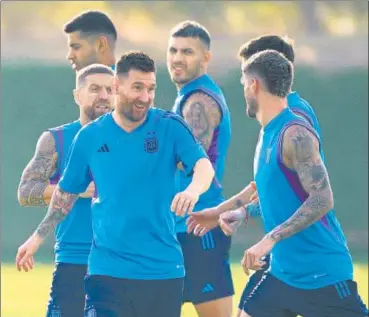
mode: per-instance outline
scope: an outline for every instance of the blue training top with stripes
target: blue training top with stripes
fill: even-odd
[[[78,198],[72,210],[64,220],[56,227],[55,234],[56,243],[55,244],[55,263],[87,264],[92,240],[91,209],[91,199],[87,198]],[[79,120],[47,130],[51,132],[55,140],[56,147],[58,158],[57,165],[57,169],[55,173],[50,179],[50,184],[57,184],[65,168],[69,149],[76,134],[82,128]]]
[[[74,139],[66,168],[59,184],[62,190],[76,194],[84,191],[93,177],[96,189],[96,197],[92,202],[92,216],[93,240],[88,263],[88,274],[142,280],[179,278],[185,276],[182,251],[175,232],[175,220],[170,209],[173,198],[176,193],[175,178],[178,163],[182,162],[187,173],[192,173],[197,160],[208,157],[201,145],[196,140],[188,127],[180,117],[170,112],[151,107],[144,122],[131,132],[126,132],[115,122],[112,113],[106,114],[82,128]]]
[[[207,152],[215,170],[215,177],[208,191],[201,196],[193,211],[198,211],[207,208],[216,206],[224,200],[223,193],[223,188],[221,184],[223,177],[225,166],[226,157],[231,138],[231,122],[229,110],[224,96],[220,88],[209,75],[204,74],[182,87],[179,91],[172,110],[175,113],[182,116],[182,109],[187,99],[193,94],[197,92],[201,92],[206,94],[213,98],[217,103],[221,112],[221,122],[215,130],[211,144]],[[178,191],[185,190],[193,178],[182,171],[178,170],[177,175],[177,181]],[[186,221],[187,217],[176,217],[177,224],[176,227],[177,232],[187,232]]]
[[[277,243],[272,250],[270,270],[271,274],[285,283],[298,288],[307,289],[315,289],[353,278],[353,265],[345,237],[333,209],[320,220],[298,233]],[[288,127],[294,124],[302,125],[319,138],[316,132],[306,120],[295,114],[288,107],[278,115],[262,129],[256,149],[254,161],[254,177],[258,189],[259,199],[265,232],[269,232],[292,216],[308,197],[301,184],[296,173],[284,165],[282,155],[282,146],[283,134]]]

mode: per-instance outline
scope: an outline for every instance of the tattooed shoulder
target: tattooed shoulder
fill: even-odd
[[[298,125],[294,125],[289,128],[286,131],[283,138],[283,159],[288,167],[296,171],[303,187],[309,193],[313,190],[324,190],[330,188],[328,174],[326,168],[320,154],[319,147],[319,141],[315,135],[305,127]]]
[[[318,220],[333,207],[333,196],[329,181],[328,173],[322,160],[319,150],[319,142],[316,136],[305,127],[298,125],[293,125],[285,131],[283,138],[283,158],[290,168],[295,170],[302,186],[308,195],[306,199],[291,217],[271,231],[268,235],[276,242],[289,237],[305,229]]]
[[[31,164],[31,169],[44,175],[48,179],[56,169],[57,159],[57,155],[56,144],[53,136],[50,131],[45,131],[40,137],[37,143],[35,152],[33,157],[31,161],[32,165]]]
[[[221,113],[220,108],[217,102],[210,96],[202,92],[198,92],[191,95],[187,100],[182,110],[183,117],[186,122],[191,128],[193,133],[202,144],[205,149],[208,150],[210,146],[213,137],[214,131],[220,123],[221,117]]]

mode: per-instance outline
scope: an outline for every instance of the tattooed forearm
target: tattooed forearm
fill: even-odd
[[[57,156],[56,148],[54,139],[50,132],[44,132],[41,136],[37,144],[35,153],[33,157],[26,167],[22,174],[18,190],[18,199],[21,205],[30,206],[41,206],[46,204],[44,197],[45,190],[49,184],[49,179],[56,170]]]
[[[323,217],[333,206],[333,196],[327,171],[321,158],[319,150],[319,143],[317,139],[307,128],[300,126],[292,126],[286,132],[283,139],[283,151],[284,155],[283,159],[285,164],[296,171],[301,184],[308,196],[304,202],[290,218],[270,232],[269,235],[276,241],[289,237],[303,230]]]
[[[41,206],[46,204],[45,200],[44,199],[44,192],[48,184],[46,183],[40,183],[34,182],[36,183],[32,186],[28,186],[28,188],[25,188],[25,191],[29,190],[30,191],[27,196],[28,198],[28,204],[31,206]]]
[[[242,191],[225,201],[220,204],[219,204],[217,208],[222,212],[225,212],[231,210],[237,209],[245,205],[250,202],[251,195],[252,196],[255,192],[255,188],[254,190],[253,186],[247,185]]]
[[[316,195],[311,195],[292,217],[291,217],[285,222],[278,226],[273,230],[269,234],[273,240],[278,241],[289,237],[303,230],[311,225],[315,222],[319,220],[325,213],[331,209],[331,205],[329,201],[325,197],[321,197]]]
[[[71,210],[74,204],[78,197],[78,195],[64,192],[59,188],[57,187],[54,192],[46,215],[38,227],[36,232],[40,237],[44,238],[48,235],[50,231],[53,231],[58,223],[62,221]]]
[[[206,94],[198,92],[194,94],[189,97],[184,106],[182,111],[184,119],[191,128],[193,133],[196,137],[201,143],[205,150],[209,150],[213,139],[214,131],[216,129],[220,122],[221,115],[219,107],[215,100]]]
[[[241,199],[237,199],[236,201],[235,199],[234,205],[234,209],[235,209],[239,208],[243,206],[243,203]]]

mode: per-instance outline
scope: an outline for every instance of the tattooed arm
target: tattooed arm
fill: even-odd
[[[305,201],[290,218],[270,232],[268,235],[276,242],[289,237],[303,230],[324,216],[329,210],[333,208],[333,195],[330,184],[328,174],[319,152],[319,140],[306,128],[299,125],[294,125],[286,130],[283,139],[283,159],[286,166],[296,171],[301,184],[309,196]]]
[[[55,141],[51,133],[47,131],[41,135],[37,143],[35,152],[33,157],[24,170],[22,174],[18,190],[18,200],[21,205],[26,206],[43,206],[48,204],[55,188],[55,185],[49,185],[49,178],[55,173],[57,165],[57,154]]]
[[[217,206],[219,213],[220,214],[227,211],[237,209],[241,207],[243,207],[247,204],[250,203],[250,198],[252,197],[256,190],[256,186],[254,182],[251,182],[250,184],[245,187],[242,191],[225,201]]]
[[[89,153],[91,136],[88,131],[80,131],[76,136],[71,145],[68,162],[61,178],[52,195],[47,213],[37,229],[25,243],[19,247],[16,259],[16,264],[19,271],[23,269],[27,271],[33,267],[33,256],[44,241],[47,235],[54,230],[55,226],[65,218],[72,209],[80,193],[85,192],[91,181],[91,176],[89,162]]]
[[[66,192],[62,190],[57,186],[54,191],[49,205],[47,213],[42,221],[36,230],[36,234],[43,239],[49,234],[49,232],[54,230],[57,224],[63,220],[68,214],[72,209],[74,204],[78,197],[78,194],[73,194]]]
[[[183,107],[182,111],[183,117],[186,123],[190,126],[193,133],[200,142],[205,150],[208,151],[212,141],[215,129],[216,129],[220,122],[221,114],[219,106],[213,98],[206,94],[201,92],[198,92],[191,95],[186,101]]]
[[[44,242],[47,235],[54,230],[57,224],[62,221],[71,210],[78,196],[79,195],[65,192],[57,186],[53,192],[49,207],[46,215],[36,230],[25,243],[22,244],[18,249],[16,257],[16,265],[19,271],[23,270],[28,271],[32,269],[34,264],[33,256]]]

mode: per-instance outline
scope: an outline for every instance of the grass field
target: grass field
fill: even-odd
[[[48,298],[51,275],[53,268],[51,265],[37,264],[34,270],[30,273],[18,272],[12,264],[2,264],[1,271],[1,317],[41,317],[45,315],[45,309]],[[364,301],[368,306],[368,265],[362,264],[355,265],[355,278],[359,285],[359,291]],[[247,279],[240,266],[241,265],[233,264],[233,275],[235,284],[236,292],[234,303],[235,309],[238,302],[238,300]],[[191,305],[185,305],[182,313],[182,317],[198,317]]]

